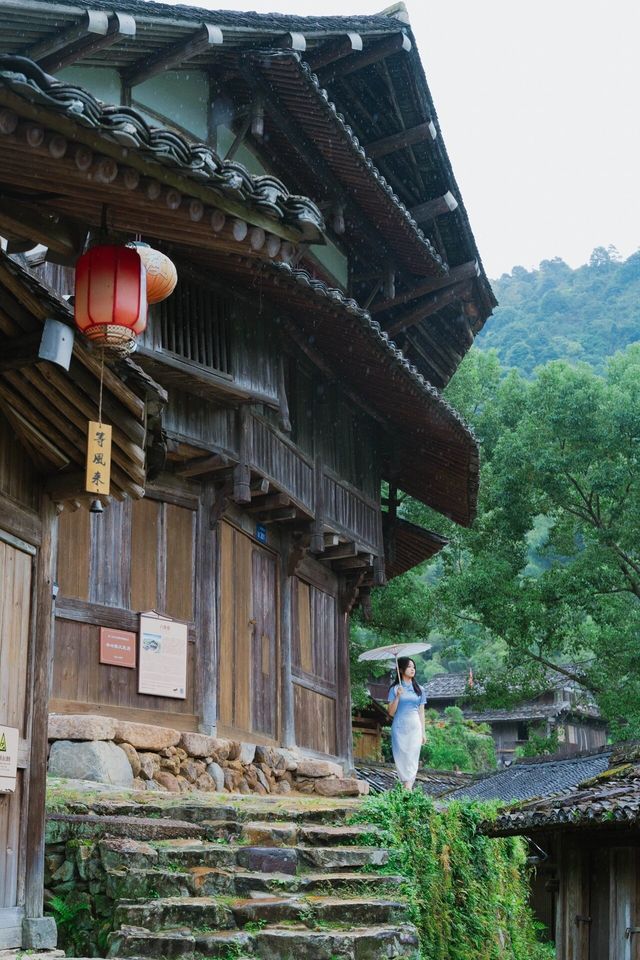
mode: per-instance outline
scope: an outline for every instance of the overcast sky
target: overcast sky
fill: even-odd
[[[407,6],[452,163],[488,274],[494,278],[518,263],[530,269],[543,259],[561,255],[573,267],[585,262],[595,246],[614,244],[625,257],[640,247],[640,0],[408,0]],[[243,9],[304,15],[377,13],[383,8],[373,0],[249,0]],[[215,9],[241,9],[241,0],[199,0],[193,5]]]

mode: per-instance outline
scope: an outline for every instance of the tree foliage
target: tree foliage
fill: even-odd
[[[598,370],[603,371],[607,357],[640,338],[640,251],[622,262],[615,248],[598,247],[593,251],[589,263],[575,270],[558,258],[542,261],[538,269],[529,271],[518,266],[492,284],[500,304],[477,341],[485,349],[495,348],[503,365],[517,369],[529,377],[537,366],[553,359],[588,362]]]
[[[586,365],[554,361],[540,368],[532,381],[513,371],[502,375],[495,355],[472,351],[453,380],[447,396],[473,424],[481,444],[482,462],[478,519],[470,531],[449,525],[450,546],[439,557],[441,575],[429,593],[430,622],[464,652],[472,644],[502,640],[506,654],[501,673],[515,696],[514,666],[524,691],[540,686],[550,664],[572,662],[568,674],[578,675],[593,692],[615,736],[640,736],[640,376],[640,344],[610,359],[602,376]],[[404,505],[406,516],[429,527],[439,522],[422,504],[408,500]],[[497,690],[504,699],[506,687],[497,668],[487,684],[488,697]]]

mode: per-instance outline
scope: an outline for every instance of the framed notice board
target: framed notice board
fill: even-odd
[[[138,693],[186,700],[188,625],[150,612],[140,615]]]

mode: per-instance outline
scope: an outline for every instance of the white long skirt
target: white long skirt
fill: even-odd
[[[400,781],[405,783],[414,781],[418,770],[420,750],[423,736],[421,719],[417,710],[409,710],[399,719],[394,718],[392,725],[392,748],[395,765]]]

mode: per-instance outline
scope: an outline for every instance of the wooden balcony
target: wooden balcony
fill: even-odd
[[[362,551],[377,555],[381,554],[380,507],[374,501],[349,483],[339,478],[319,461],[315,462],[262,417],[252,414],[247,419],[243,437],[244,457],[246,464],[251,471],[267,479],[280,492],[286,495],[303,515],[321,522],[322,532],[337,534],[341,540],[355,542]]]

